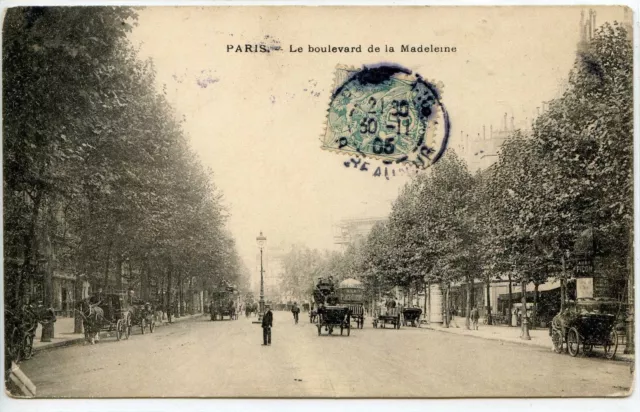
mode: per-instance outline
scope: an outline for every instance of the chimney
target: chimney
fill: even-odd
[[[593,12],[590,8],[589,11],[589,19],[587,27],[588,33],[588,41],[591,41],[593,37],[592,17],[592,12]]]
[[[515,130],[514,121],[514,117],[512,114],[511,119],[511,130],[513,131]]]
[[[592,15],[593,16],[592,19],[593,20],[592,23],[593,30],[595,33],[596,27],[596,12],[594,9]]]
[[[486,140],[486,136],[485,125],[483,125],[483,140]]]

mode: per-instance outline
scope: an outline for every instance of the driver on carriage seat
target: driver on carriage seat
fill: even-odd
[[[98,305],[104,301],[104,296],[102,287],[99,287],[97,292],[92,296],[89,299],[89,303],[93,305],[99,304]]]

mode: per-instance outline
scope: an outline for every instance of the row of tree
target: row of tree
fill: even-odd
[[[467,289],[466,316],[474,304],[472,290],[474,281],[479,280],[489,283],[497,278],[528,284],[540,285],[552,277],[561,281],[564,301],[566,279],[595,261],[599,276],[610,277],[611,297],[623,298],[625,287],[629,297],[633,292],[632,243],[633,237],[633,109],[632,48],[629,33],[619,24],[606,24],[597,30],[593,39],[579,54],[563,95],[551,102],[549,109],[537,118],[530,131],[514,131],[502,146],[496,163],[474,175],[453,151],[407,185],[394,203],[389,219],[375,226],[363,243],[347,251],[342,257],[343,263],[331,263],[344,271],[338,277],[356,276],[365,282],[369,296],[376,299],[393,287],[400,286],[408,293],[410,302],[415,291],[423,291],[428,284],[440,283],[447,299],[447,292],[453,283],[465,284]],[[624,286],[616,289],[616,283]]]
[[[247,286],[248,274],[239,259],[232,237],[225,229],[226,214],[210,170],[205,169],[189,146],[182,119],[177,118],[164,93],[157,90],[154,66],[150,60],[142,60],[126,36],[137,22],[135,10],[124,7],[29,7],[9,9],[5,17],[3,39],[3,101],[5,302],[16,305],[24,301],[28,283],[43,283],[45,305],[53,304],[53,273],[58,271],[84,278],[93,285],[123,289],[125,279],[148,299],[161,289],[171,298],[178,290],[178,299],[183,299],[182,289],[208,290],[225,281],[243,288]]]

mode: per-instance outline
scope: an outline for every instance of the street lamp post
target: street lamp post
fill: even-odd
[[[260,293],[259,308],[258,323],[262,323],[262,318],[264,311],[265,302],[264,301],[264,280],[263,276],[264,272],[263,265],[263,249],[267,239],[261,231],[260,234],[256,239],[258,246],[260,249],[260,261],[261,265],[260,270]]]
[[[528,312],[526,302],[526,286],[528,282],[525,278],[522,281],[522,301],[523,309],[522,322],[522,326],[521,339],[526,340],[532,340],[529,333],[528,316]]]

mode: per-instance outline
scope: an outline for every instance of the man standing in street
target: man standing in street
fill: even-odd
[[[295,323],[295,324],[299,324],[298,323],[299,314],[300,310],[296,302],[295,301],[291,310],[292,311]]]
[[[470,315],[472,323],[472,329],[474,330],[478,330],[479,312],[476,306],[471,310]]]
[[[270,308],[270,305],[265,305],[265,312],[262,319],[263,337],[263,346],[271,345],[271,330],[273,323],[273,315]]]

